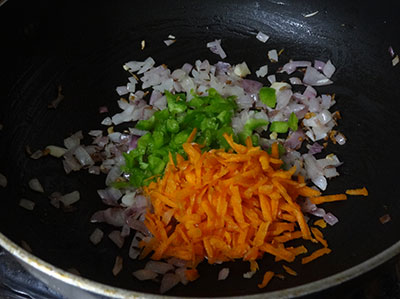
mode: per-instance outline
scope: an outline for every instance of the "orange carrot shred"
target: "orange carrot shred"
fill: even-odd
[[[186,261],[189,268],[185,273],[188,280],[192,281],[198,278],[197,265],[206,258],[210,264],[241,259],[249,261],[252,273],[258,269],[257,260],[265,254],[271,254],[277,260],[293,262],[297,255],[307,253],[307,249],[302,245],[297,247],[287,247],[285,243],[298,238],[319,242],[325,247],[302,259],[302,263],[307,263],[322,255],[329,253],[328,245],[321,232],[315,227],[310,229],[299,206],[299,197],[309,197],[314,204],[347,199],[345,194],[322,196],[319,191],[306,186],[302,176],[292,178],[297,168],[282,171],[280,167],[283,163],[279,156],[278,143],[273,143],[270,155],[259,147],[254,147],[250,139],[246,140],[246,145],[236,144],[231,136],[224,134],[225,139],[232,149],[228,151],[220,149],[203,152],[200,145],[193,143],[196,133],[195,128],[183,146],[187,160],[177,153],[175,159],[169,154],[169,162],[165,170],[164,175],[143,188],[145,194],[151,201],[152,209],[148,210],[144,222],[152,237],[140,242],[139,246],[142,250],[140,258],[148,256],[156,260],[175,257]],[[259,288],[265,287],[275,274],[268,270]],[[286,272],[292,275],[298,274],[293,270],[284,266]],[[313,223],[321,227],[326,226],[324,220]]]
[[[320,220],[316,220],[314,223],[314,225],[319,226],[321,228],[326,228],[327,224],[323,219],[318,219]]]
[[[368,192],[366,188],[364,186],[363,188],[357,189],[349,189],[345,191],[346,194],[351,195],[357,195],[368,196]]]
[[[267,286],[267,285],[273,277],[275,275],[274,272],[270,271],[268,271],[264,274],[263,279],[261,284],[258,284],[258,288],[263,288]]]
[[[326,247],[325,248],[319,249],[313,252],[310,256],[302,258],[302,259],[301,263],[304,264],[308,263],[326,254],[329,254],[331,251],[332,250]]]
[[[310,201],[315,204],[317,205],[322,203],[329,202],[345,200],[347,199],[347,196],[344,194],[336,194],[334,195],[329,195],[314,197],[310,198]]]
[[[287,273],[293,276],[297,276],[297,272],[289,267],[285,265],[282,265],[282,266]]]

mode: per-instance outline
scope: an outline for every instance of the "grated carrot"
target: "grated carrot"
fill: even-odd
[[[321,228],[326,228],[327,224],[324,220],[325,219],[318,219],[320,220],[316,220],[314,223],[314,225],[319,226]]]
[[[302,258],[302,259],[301,263],[304,264],[308,263],[326,254],[329,254],[331,251],[331,249],[324,247],[326,248],[319,249],[313,252],[310,256]]]
[[[292,269],[289,267],[285,265],[282,265],[282,266],[287,273],[293,276],[297,276],[297,272]]]
[[[264,274],[263,279],[263,280],[261,284],[258,284],[258,286],[259,288],[263,288],[267,286],[267,285],[273,277],[275,275],[274,272],[270,271],[268,271]]]
[[[357,189],[349,189],[345,191],[346,194],[351,195],[357,195],[368,196],[368,192],[366,188],[364,186],[363,188]]]
[[[336,194],[334,195],[327,195],[323,196],[311,197],[310,200],[312,203],[317,205],[322,203],[329,202],[345,200],[347,199],[347,196],[344,194]]]
[[[233,150],[214,149],[207,152],[201,152],[201,146],[192,142],[197,132],[193,131],[183,148],[188,157],[186,161],[180,154],[176,155],[175,164],[171,155],[163,177],[159,177],[144,188],[145,195],[149,197],[153,208],[146,213],[145,224],[153,236],[138,244],[142,249],[140,259],[151,254],[151,258],[156,260],[174,257],[185,260],[191,269],[186,271],[187,280],[195,280],[199,275],[196,269],[197,265],[206,258],[210,264],[242,259],[250,262],[252,272],[259,268],[256,260],[262,258],[265,253],[270,254],[277,260],[293,261],[297,255],[306,253],[307,249],[303,246],[286,248],[285,243],[291,240],[300,238],[328,245],[317,228],[310,229],[297,202],[300,196],[305,196],[317,202],[323,202],[342,199],[343,195],[320,196],[320,192],[305,185],[303,177],[292,178],[296,170],[295,166],[286,171],[279,168],[283,162],[279,158],[278,144],[274,143],[271,155],[257,147],[247,140],[245,145],[235,143],[232,137],[224,133],[224,137]],[[323,251],[317,251],[302,260],[307,262],[327,252],[328,248]],[[265,287],[275,273],[268,271],[259,287]]]

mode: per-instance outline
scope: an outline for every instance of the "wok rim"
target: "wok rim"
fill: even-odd
[[[0,246],[13,255],[13,256],[29,265],[35,269],[51,277],[59,280],[74,287],[97,294],[114,298],[132,298],[159,299],[169,297],[168,295],[162,295],[143,293],[110,286],[70,273],[46,262],[23,249],[0,232]],[[258,299],[265,298],[266,294],[270,298],[289,298],[307,295],[333,287],[365,273],[382,264],[400,253],[400,241],[398,241],[378,254],[367,260],[346,270],[322,279],[291,288],[275,291],[249,295],[241,296],[241,298],[252,299]],[[228,297],[218,297],[221,298],[234,298],[239,296],[230,296]],[[189,297],[192,298],[209,298],[207,297]]]

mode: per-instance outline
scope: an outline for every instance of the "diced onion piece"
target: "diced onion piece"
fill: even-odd
[[[220,270],[218,274],[218,280],[224,280],[228,277],[229,273],[229,268],[224,268]]]
[[[166,39],[168,40],[164,40],[164,43],[167,45],[165,46],[169,46],[176,42],[176,40],[172,39]]]
[[[221,45],[221,41],[220,39],[212,42],[207,43],[207,48],[209,48],[211,52],[218,55],[223,59],[225,59],[227,56],[223,49]]]
[[[397,54],[392,60],[392,65],[395,66],[399,63],[399,57]]]
[[[117,88],[116,86],[116,91],[120,97],[121,96],[129,93],[129,91],[127,87],[128,86],[118,86]]]
[[[336,224],[336,223],[340,221],[331,213],[329,212],[327,213],[323,216],[324,221],[330,225],[332,226]]]
[[[186,274],[187,268],[182,266],[183,267],[180,267],[175,270],[175,274],[179,276],[180,280],[180,281],[183,285],[187,285],[189,281],[188,280]]]
[[[243,274],[243,278],[249,279],[253,277],[256,272],[257,271],[251,271],[247,272]]]
[[[145,268],[145,269],[150,270],[156,273],[160,274],[164,274],[170,271],[174,270],[174,269],[173,265],[170,264],[165,262],[155,261],[150,261],[146,263]]]
[[[308,66],[305,73],[303,80],[304,83],[309,85],[316,86],[320,86],[332,84],[333,82],[328,78],[319,72],[314,68],[310,66]]]
[[[4,175],[0,173],[0,186],[4,188],[6,187],[8,182],[6,176],[4,176]]]
[[[54,157],[59,158],[63,156],[67,151],[67,149],[58,146],[50,145],[45,148],[47,150],[48,150],[50,155]]]
[[[109,126],[112,125],[112,119],[110,117],[106,117],[106,119],[105,117],[101,123],[103,125]]]
[[[25,199],[21,199],[19,203],[19,207],[20,206],[28,210],[33,210],[35,205],[36,204],[32,201]]]
[[[148,280],[155,279],[157,277],[157,273],[154,272],[149,270],[143,269],[141,269],[134,272],[133,273],[133,274],[137,279],[142,281],[144,280]]]
[[[264,43],[268,41],[269,37],[269,36],[262,32],[258,32],[258,35],[257,33],[256,38],[260,41]]]
[[[332,64],[331,60],[328,60],[325,65],[322,71],[323,71],[323,73],[327,78],[331,78],[331,77],[335,71],[336,69],[334,65]]]
[[[31,153],[30,158],[37,160],[38,159],[42,157],[43,155],[44,157],[44,152],[42,150],[39,150],[35,151],[32,155]]]
[[[34,191],[41,193],[44,193],[44,190],[40,182],[37,178],[35,178],[31,179],[28,183],[29,187]]]
[[[95,245],[99,244],[101,241],[104,235],[104,232],[101,230],[97,228],[96,228],[90,236],[89,238],[91,242]]]
[[[289,78],[290,83],[293,85],[301,85],[303,84],[300,78],[296,77],[293,77]]]
[[[270,83],[272,84],[276,82],[276,75],[272,74],[274,75],[269,75],[267,78]]]
[[[252,74],[251,73],[245,61],[240,64],[236,65],[234,69],[234,73],[238,76],[243,78],[250,74]]]
[[[114,266],[112,270],[113,275],[116,276],[120,273],[123,267],[123,258],[119,256],[117,256],[115,262]]]
[[[177,274],[173,273],[168,273],[164,275],[161,281],[160,292],[162,294],[173,288],[175,286],[180,282],[180,278]]]
[[[265,77],[267,75],[268,71],[268,65],[263,65],[265,66],[261,66],[256,72],[257,77]]]
[[[274,62],[278,62],[278,54],[276,49],[274,49],[269,51],[268,52],[268,56],[271,62],[276,63]]]
[[[69,206],[75,203],[80,200],[80,195],[79,191],[74,191],[72,192],[64,195],[59,199],[64,205],[65,206]]]
[[[108,236],[113,242],[117,247],[122,248],[124,243],[124,239],[121,235],[120,231],[116,230],[113,230]]]

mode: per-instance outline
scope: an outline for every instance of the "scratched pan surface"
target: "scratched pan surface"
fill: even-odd
[[[330,146],[329,150],[337,154],[345,163],[338,169],[342,175],[330,183],[327,193],[341,192],[347,188],[367,186],[371,196],[365,199],[356,197],[346,202],[327,204],[323,207],[338,216],[340,223],[324,230],[333,253],[317,261],[303,266],[295,261],[291,266],[301,275],[282,281],[276,278],[264,291],[256,288],[265,270],[282,272],[280,263],[275,263],[267,256],[259,263],[261,271],[250,280],[243,279],[242,274],[248,271],[248,263],[227,263],[232,272],[226,281],[217,281],[218,271],[226,265],[199,265],[201,279],[184,287],[179,285],[168,294],[187,296],[221,296],[248,295],[285,289],[314,282],[351,268],[374,257],[400,240],[400,202],[398,197],[397,176],[400,167],[397,142],[400,125],[400,66],[393,67],[387,50],[390,45],[400,53],[400,43],[397,29],[400,25],[394,2],[358,1],[202,1],[120,1],[113,3],[62,1],[10,1],[0,7],[1,37],[1,98],[0,121],[4,126],[1,135],[0,169],[9,179],[9,187],[0,190],[0,232],[18,244],[23,240],[29,244],[36,256],[62,269],[75,268],[86,278],[109,285],[145,293],[158,293],[158,284],[151,282],[139,282],[132,277],[132,271],[143,266],[144,262],[125,259],[123,272],[115,278],[111,272],[116,254],[127,256],[129,241],[120,253],[107,237],[96,248],[87,239],[96,226],[89,222],[90,216],[97,210],[104,208],[95,191],[103,186],[104,178],[81,173],[64,174],[61,161],[48,157],[36,161],[28,158],[25,152],[26,144],[34,150],[50,144],[61,144],[66,136],[81,129],[86,133],[91,129],[97,129],[104,116],[98,113],[98,106],[107,105],[111,115],[117,112],[115,87],[126,82],[127,75],[121,67],[124,62],[152,56],[158,64],[166,63],[171,69],[199,59],[207,59],[214,64],[219,58],[207,50],[206,42],[221,38],[230,63],[246,61],[252,71],[266,63],[266,52],[270,49],[285,49],[280,59],[284,62],[290,59],[331,59],[337,67],[333,86],[318,88],[320,92],[337,93],[336,109],[341,110],[340,130],[349,138],[345,146]],[[43,184],[47,195],[55,191],[68,192],[78,189],[82,194],[75,211],[65,213],[50,206],[47,197],[28,190],[27,181],[36,176]],[[65,99],[55,111],[46,107],[56,96],[57,85],[62,85]],[[29,212],[18,207],[19,198],[27,198],[36,202],[35,211]],[[255,34],[261,30],[272,37],[266,44],[256,41]],[[177,42],[168,48],[162,42],[170,34],[176,35]],[[378,219],[385,214],[391,215],[391,221],[383,226]],[[302,15],[319,10],[318,14],[308,19]],[[140,40],[146,40],[145,50],[140,50]],[[106,233],[110,227],[99,225]]]

